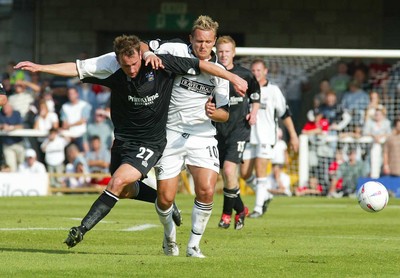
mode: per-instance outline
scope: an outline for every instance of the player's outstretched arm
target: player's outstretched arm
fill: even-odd
[[[210,62],[202,60],[200,60],[199,63],[200,70],[215,76],[217,76],[230,81],[233,85],[236,91],[237,92],[242,96],[244,96],[248,88],[248,86],[247,81],[236,75]]]
[[[54,75],[70,77],[74,77],[78,76],[78,71],[76,65],[77,64],[73,62],[54,64],[43,65],[41,64],[36,64],[32,62],[28,61],[22,61],[24,62],[19,62],[15,67],[14,65],[14,69],[18,69],[25,70],[32,72],[41,72],[50,74]]]

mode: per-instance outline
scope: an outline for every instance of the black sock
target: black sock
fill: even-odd
[[[147,185],[141,181],[137,181],[138,185],[140,185],[136,188],[138,191],[138,192],[136,196],[131,199],[139,200],[152,203],[155,203],[155,201],[157,197],[157,191],[153,188]]]
[[[229,215],[233,214],[232,213],[233,208],[235,204],[235,201],[237,197],[237,189],[231,189],[223,188],[224,199],[223,208],[223,213]]]
[[[80,230],[85,233],[91,229],[107,215],[115,205],[119,198],[107,190],[105,190],[93,204],[86,216],[83,219],[81,223]]]
[[[244,211],[244,204],[242,200],[240,195],[240,191],[239,188],[234,189],[237,191],[237,199],[236,197],[235,202],[234,207],[233,207],[236,212],[236,213],[240,213]]]

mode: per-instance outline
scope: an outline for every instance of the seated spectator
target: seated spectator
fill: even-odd
[[[323,191],[323,187],[322,186],[319,182],[317,177],[314,176],[310,177],[310,178],[307,186],[300,186],[296,188],[295,192],[295,196],[318,196],[322,195]]]
[[[337,66],[337,73],[330,78],[330,84],[332,89],[337,95],[338,101],[340,101],[344,93],[347,89],[349,83],[351,79],[350,75],[348,75],[347,70],[348,69],[347,64],[343,62],[339,62]]]
[[[361,89],[365,91],[368,91],[372,89],[372,85],[369,82],[367,73],[360,69],[357,69],[352,76],[353,80],[357,81]]]
[[[74,88],[68,88],[68,99],[69,101],[62,105],[60,119],[62,122],[62,128],[69,131],[72,142],[78,146],[81,151],[83,151],[83,137],[87,130],[87,122],[89,121],[90,117],[91,106],[86,102],[79,99],[78,91]]]
[[[43,163],[37,161],[37,158],[35,150],[31,149],[27,149],[25,152],[25,161],[19,165],[18,170],[18,172],[23,173],[37,173],[44,174],[46,173],[46,169]]]
[[[92,136],[90,140],[91,150],[86,154],[87,164],[88,164],[90,173],[109,173],[110,158],[111,156],[110,151],[102,145],[100,137],[96,136]],[[109,181],[109,178],[95,178],[91,180],[93,184],[107,185]]]
[[[385,175],[389,175],[397,177],[400,177],[400,118],[396,118],[394,121],[394,125],[393,132],[387,139],[384,145],[383,152],[383,172]]]
[[[329,123],[327,119],[325,119],[322,113],[319,109],[313,109],[315,110],[310,110],[307,114],[307,118],[308,120],[304,126],[302,130],[302,134],[314,135],[318,135],[327,134],[329,129]]]
[[[2,136],[1,138],[3,147],[3,151],[5,162],[9,167],[12,172],[16,172],[19,164],[21,164],[24,160],[24,153],[25,149],[23,143],[23,138],[19,137],[11,136]],[[16,129],[23,129],[23,120],[19,112],[13,110],[12,106],[7,102],[3,107],[3,108],[0,114],[0,129],[7,132],[12,131]]]
[[[94,122],[88,124],[87,131],[84,137],[84,150],[87,152],[89,149],[88,142],[91,137],[96,136],[100,138],[102,146],[109,150],[111,149],[112,141],[112,137],[113,131],[112,126],[107,116],[108,116],[107,112],[103,109],[97,109],[95,113],[95,117]]]
[[[91,149],[86,155],[87,162],[91,173],[109,173],[110,157],[110,151],[103,146],[102,146],[100,138],[97,136],[93,136],[90,140]]]
[[[357,182],[358,178],[367,176],[365,165],[363,161],[357,159],[357,153],[356,149],[350,149],[348,153],[348,161],[343,162],[340,166],[337,172],[336,177],[332,178],[332,180],[327,196],[336,198],[344,196],[354,196],[356,190]],[[341,191],[337,191],[337,182],[339,179],[343,179],[342,187]]]
[[[363,61],[361,58],[355,58],[347,64],[348,72],[349,75],[352,76],[354,75],[355,71],[359,69],[363,71],[366,75],[368,72],[368,67]]]
[[[89,174],[89,169],[86,160],[80,152],[78,146],[74,144],[70,144],[66,149],[68,162],[66,166],[66,173],[77,174],[83,174],[79,176],[73,176],[66,178],[64,182],[66,187],[73,188],[82,187],[90,185],[91,178],[84,174]]]
[[[48,136],[43,142],[40,147],[42,151],[45,155],[45,161],[47,168],[48,174],[60,174],[64,173],[65,149],[70,140],[60,135],[57,128],[51,128]],[[53,187],[61,187],[61,179],[53,176],[50,179],[50,185]]]

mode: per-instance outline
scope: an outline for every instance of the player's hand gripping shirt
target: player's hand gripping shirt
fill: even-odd
[[[178,76],[175,78],[168,115],[167,128],[182,133],[195,134],[198,136],[215,136],[216,130],[210,119],[205,112],[205,104],[210,96],[213,96],[217,108],[229,105],[229,81],[206,73],[202,73],[196,76],[188,75]],[[171,54],[175,56],[183,57],[196,58],[186,43],[176,41],[170,42],[150,41],[149,48],[157,54]],[[213,53],[210,61],[223,68],[223,66],[217,63],[215,54]]]
[[[279,87],[275,85],[268,82],[266,85],[261,87],[260,106],[257,115],[257,121],[255,125],[251,127],[251,131],[250,144],[267,144],[272,146],[276,143],[277,139],[277,127],[278,129],[277,117],[282,117],[285,113],[287,109],[286,101]]]
[[[146,68],[143,61],[139,72],[136,77],[132,79],[125,74],[117,61],[115,53],[109,53],[98,57],[81,61],[77,60],[77,67],[79,74],[79,78],[84,82],[98,84],[106,86],[112,90],[111,97],[111,118],[115,129],[114,133],[116,139],[123,141],[135,141],[157,146],[165,142],[166,133],[165,126],[167,119],[167,115],[173,83],[176,74],[200,74],[199,61],[195,59],[180,58],[169,55],[159,55],[165,67],[165,70],[153,70],[149,64]]]

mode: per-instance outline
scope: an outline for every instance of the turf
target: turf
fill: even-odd
[[[226,230],[217,228],[222,206],[222,195],[215,196],[214,211],[202,240],[201,247],[206,259],[185,258],[185,249],[190,230],[193,197],[181,194],[177,198],[177,203],[183,211],[183,225],[178,228],[178,239],[181,253],[180,257],[165,257],[161,249],[162,239],[162,229],[153,205],[130,200],[121,200],[107,217],[85,236],[84,241],[70,250],[62,243],[69,228],[78,224],[98,195],[71,195],[43,197],[6,197],[0,199],[0,277],[225,277],[400,277],[400,199],[392,198],[386,208],[378,213],[364,212],[354,199],[298,198],[274,198],[266,215],[259,219],[246,219],[244,230],[236,231],[231,227]],[[244,200],[252,208],[255,196],[245,196]]]

